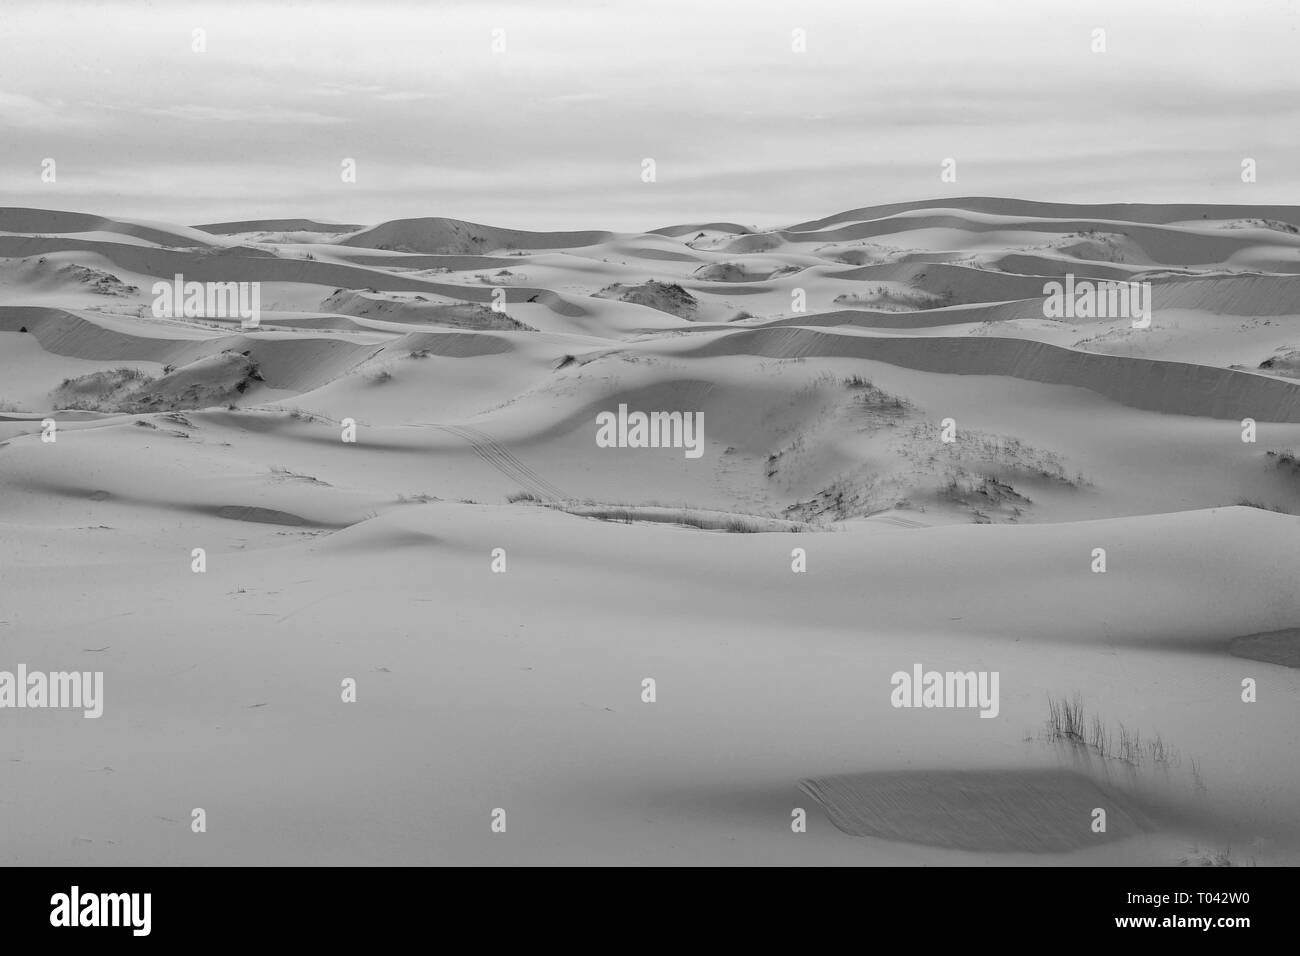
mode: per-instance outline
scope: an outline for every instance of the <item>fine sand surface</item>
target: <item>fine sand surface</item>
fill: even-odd
[[[862,208],[775,228],[707,222],[636,232],[534,232],[433,217],[336,225],[304,218],[182,226],[36,209],[0,209],[0,670],[103,672],[104,715],[52,709],[0,709],[0,863],[21,864],[828,864],[1297,865],[1300,852],[1300,207],[1072,205],[973,197]],[[1048,316],[1043,285],[1064,278],[1151,283],[1152,319]],[[891,678],[914,668],[999,674],[999,709],[894,707]],[[597,417],[620,408],[702,415],[701,449],[600,447]],[[186,281],[260,283],[259,326],[230,315],[157,316],[153,284]],[[1049,722],[1049,701],[1083,708],[1078,730]]]
[[[979,771],[909,771],[834,777],[804,782],[805,791],[826,808],[835,825],[848,833],[887,840],[942,846],[971,851],[1057,853],[1088,848],[1092,842],[1129,839],[1152,827],[1140,809],[1118,792],[1108,790],[1089,777],[1069,771],[1043,770]],[[1099,806],[1109,809],[1108,829],[1098,835],[1073,824]]]

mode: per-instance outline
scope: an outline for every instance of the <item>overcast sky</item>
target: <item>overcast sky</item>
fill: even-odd
[[[982,0],[784,0],[430,2],[72,3],[0,0],[0,203],[191,223],[288,215],[367,223],[393,218],[440,215],[525,228],[648,229],[675,222],[722,220],[774,226],[878,202],[966,195],[995,195],[1074,201],[1298,202],[1300,192],[1300,2]],[[1258,182],[1240,182],[1244,157],[1257,160]],[[956,159],[957,183],[940,182],[941,161]],[[40,181],[44,158],[56,160],[57,182]],[[356,159],[357,182],[341,181],[343,159]],[[641,182],[644,158],[656,160],[657,182]],[[1105,29],[1106,53],[1092,53],[1094,28]],[[806,31],[806,53],[791,50],[794,29]],[[206,53],[192,50],[197,28],[206,30]],[[494,29],[504,31],[505,52],[492,51]]]

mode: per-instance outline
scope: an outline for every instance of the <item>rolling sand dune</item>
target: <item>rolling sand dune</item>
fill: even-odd
[[[820,357],[861,358],[946,374],[998,375],[1087,388],[1131,407],[1169,413],[1233,419],[1252,417],[1262,421],[1300,422],[1300,385],[1249,373],[1088,353],[1021,339],[973,338],[923,338],[875,337],[833,333],[800,328],[739,331],[679,355],[689,356],[748,355],[782,359]]]
[[[1053,220],[1000,217],[992,219],[967,215],[909,216],[879,219],[811,232],[785,232],[778,234],[788,242],[827,244],[887,237],[896,240],[898,236],[921,237],[930,229],[946,242],[959,242],[962,249],[985,247],[990,233],[998,237],[998,245],[1028,240],[1030,249],[1042,241],[1032,234],[1041,233],[1059,238],[1052,246],[1065,255],[1084,261],[1097,260],[1103,269],[1108,262],[1149,267],[1161,265],[1200,265],[1231,262],[1236,254],[1264,245],[1275,249],[1275,266],[1292,272],[1300,270],[1300,235],[1284,231],[1262,229],[1229,231],[1195,226],[1156,226],[1100,220]]]
[[[193,228],[215,235],[303,232],[308,233],[341,234],[355,233],[366,227],[358,224],[340,224],[324,223],[309,219],[279,219],[201,224]]]
[[[434,217],[355,225],[287,217],[186,226],[26,208],[0,210],[0,669],[102,670],[103,717],[23,709],[6,713],[3,863],[450,863],[1140,864],[1300,862],[1296,568],[1300,553],[1300,208],[1271,206],[1083,205],[948,198],[855,209],[793,225],[688,224],[639,233],[527,231]],[[1151,316],[1052,313],[1047,283],[1065,277],[1150,283]],[[995,714],[953,700],[898,702],[892,684],[916,673],[999,675]],[[257,284],[257,317],[224,308],[160,309],[154,284]],[[1060,703],[1077,699],[1090,717],[1082,731],[1062,723]],[[199,840],[187,825],[199,793],[213,827]],[[635,448],[628,416],[641,411],[656,440]],[[494,807],[510,813],[508,842],[487,826]]]
[[[906,213],[923,212],[936,207],[963,210],[970,213],[997,216],[1018,216],[1049,219],[1086,218],[1119,222],[1162,224],[1202,220],[1228,221],[1261,217],[1288,223],[1300,229],[1300,214],[1295,206],[1210,204],[1153,204],[1131,203],[1097,204],[1054,203],[1007,198],[968,197],[940,202],[917,201],[859,208],[791,226],[792,231],[805,232],[824,228],[841,222],[858,222]]]
[[[7,207],[0,209],[0,233],[15,234],[6,238],[36,238],[57,236],[66,241],[78,234],[105,233],[131,237],[163,247],[199,248],[217,245],[206,230],[178,225],[138,222],[105,218],[86,214],[37,209]]]
[[[430,218],[391,221],[344,237],[340,241],[346,245],[420,253],[456,255],[518,249],[550,249],[593,246],[611,239],[612,233],[595,231],[540,233],[486,226],[452,219]]]

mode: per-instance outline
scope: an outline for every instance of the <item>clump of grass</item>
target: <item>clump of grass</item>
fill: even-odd
[[[1055,482],[1070,487],[1077,487],[1087,483],[1081,472],[1070,478],[1060,457],[1054,453],[1024,443],[1016,438],[969,430],[959,433],[955,442],[939,445],[936,450],[933,438],[933,424],[925,423],[912,427],[910,434],[915,450],[909,450],[908,455],[919,464],[933,464],[937,457],[963,469],[980,464],[982,471],[1010,476],[1018,475]]]
[[[870,406],[877,409],[887,409],[897,411],[903,411],[909,407],[909,403],[903,398],[885,392],[869,380],[857,374],[844,378],[842,383],[851,390],[859,390],[866,393],[857,397],[856,401],[861,404]]]
[[[1118,757],[1123,761],[1135,766],[1141,761],[1142,745],[1140,732],[1130,733],[1123,723],[1119,723],[1119,746]]]
[[[1130,729],[1122,723],[1117,724],[1117,733],[1113,733],[1107,723],[1099,714],[1087,714],[1081,695],[1077,693],[1068,698],[1048,696],[1048,739],[1067,742],[1106,759],[1115,759],[1136,767],[1148,762],[1164,767],[1182,766],[1182,759],[1177,749],[1167,743],[1159,733],[1144,741],[1140,731]],[[1199,764],[1191,760],[1191,774],[1195,788],[1200,791],[1206,790],[1201,780]]]
[[[1088,743],[1097,751],[1100,756],[1105,757],[1111,753],[1113,749],[1111,736],[1104,723],[1098,715],[1093,715],[1089,728]]]
[[[325,482],[313,476],[295,472],[285,466],[273,465],[269,468],[274,479],[284,481],[300,481],[305,483],[327,487],[331,487],[328,482]]]
[[[1086,728],[1082,699],[1080,695],[1076,694],[1069,699],[1048,697],[1049,715],[1048,724],[1054,738],[1083,742]]]
[[[75,410],[98,411],[130,410],[133,403],[133,395],[146,385],[154,381],[153,377],[136,368],[121,367],[64,379],[51,394],[51,398],[58,407]]]
[[[951,475],[948,482],[939,492],[940,497],[963,505],[969,505],[973,502],[981,506],[990,506],[996,510],[1006,502],[1015,507],[1017,515],[1023,513],[1018,506],[1032,504],[1032,500],[1019,492],[1011,485],[991,475],[977,475],[967,479],[963,472]]]
[[[507,503],[530,502],[540,502],[544,499],[530,492],[522,491],[507,495]]]
[[[1164,742],[1158,733],[1155,738],[1147,743],[1148,754],[1155,763],[1169,764],[1177,762],[1177,754],[1175,750]]]
[[[661,282],[653,278],[641,285],[635,286],[626,286],[616,283],[601,290],[596,294],[601,297],[616,297],[621,301],[642,305],[684,318],[693,316],[698,306],[698,300],[679,284]]]
[[[93,382],[95,387],[107,386],[113,383],[150,380],[150,376],[138,369],[127,367],[114,368],[106,373],[94,373],[86,376],[65,378],[59,386],[64,388]]]
[[[1278,459],[1276,463],[1279,468],[1286,467],[1293,469],[1300,470],[1300,458],[1295,451],[1290,449],[1284,450],[1271,450],[1266,451],[1267,456]]]

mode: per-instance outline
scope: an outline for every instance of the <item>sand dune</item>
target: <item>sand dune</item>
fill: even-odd
[[[1300,235],[1272,230],[1244,230],[1232,231],[1186,226],[1157,226],[1096,219],[1056,220],[1052,219],[982,218],[966,215],[915,216],[878,219],[810,232],[784,232],[779,235],[787,241],[829,244],[914,234],[927,230],[958,234],[944,238],[960,240],[964,246],[985,242],[988,232],[997,235],[1000,244],[1014,243],[1026,233],[1044,233],[1059,238],[1053,246],[1065,255],[1084,262],[1097,261],[1102,269],[1108,262],[1149,267],[1164,265],[1203,265],[1230,262],[1238,254],[1260,245],[1276,247],[1271,265],[1276,270],[1293,272],[1300,268],[1295,252],[1300,246]]]
[[[591,246],[612,239],[612,233],[595,231],[577,232],[532,232],[502,228],[442,218],[419,219],[396,220],[356,232],[341,239],[342,244],[347,245],[430,254],[466,254],[518,249],[548,249]]]
[[[47,236],[54,235],[74,237],[78,234],[95,233],[110,233],[139,239],[164,247],[200,248],[217,245],[205,230],[178,225],[141,222],[100,217],[81,213],[28,208],[2,207],[0,211],[0,233],[11,233],[17,236]]]
[[[776,358],[844,357],[872,359],[924,371],[966,375],[1000,375],[1085,388],[1132,407],[1167,413],[1231,419],[1254,418],[1261,421],[1300,422],[1300,383],[1281,381],[1250,373],[1081,352],[1023,339],[871,337],[795,328],[740,330],[678,355],[690,356],[749,355]]]
[[[5,659],[56,668],[103,667],[109,700],[91,735],[27,710],[16,716],[5,811],[26,822],[5,840],[5,863],[653,862],[1177,864],[1202,858],[1291,865],[1298,861],[1294,568],[1300,565],[1300,209],[1274,206],[1084,205],[948,198],[854,209],[797,224],[692,223],[641,232],[536,232],[435,217],[353,225],[285,217],[185,226],[25,208],[0,210],[0,507]],[[916,710],[891,704],[891,675],[918,667],[1001,675],[996,720],[958,706]],[[1045,283],[1066,276],[1151,283],[1151,326],[1124,315],[1048,316]],[[257,283],[259,321],[222,309],[158,310],[154,283]],[[1108,727],[1125,727],[1126,752],[1050,731],[1048,702],[1078,693]],[[635,412],[656,422],[655,444],[601,440],[604,417]],[[201,793],[221,838],[195,841],[183,821]],[[386,813],[362,830],[334,824],[381,802]],[[491,834],[486,813],[507,807],[510,839]],[[357,679],[358,704],[339,702],[342,679]],[[50,600],[56,578],[76,593]]]
[[[271,219],[233,222],[213,223],[197,225],[193,228],[216,235],[255,233],[299,232],[333,234],[342,234],[353,233],[366,228],[358,224],[342,224],[324,223],[309,219]]]
[[[1086,217],[1121,222],[1164,224],[1200,220],[1230,220],[1263,217],[1288,223],[1300,228],[1300,214],[1295,206],[1211,204],[1154,204],[1132,203],[1092,204],[1056,203],[993,197],[965,197],[958,199],[935,201],[916,201],[858,208],[791,226],[792,231],[805,232],[824,228],[840,222],[858,222],[938,207],[960,209],[979,214],[1057,219]]]

